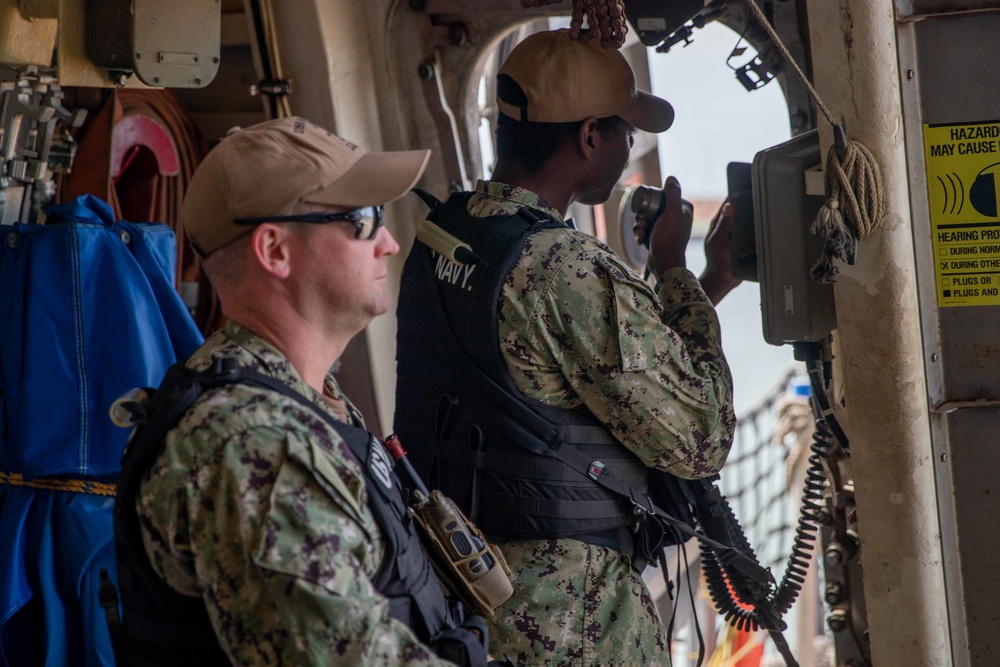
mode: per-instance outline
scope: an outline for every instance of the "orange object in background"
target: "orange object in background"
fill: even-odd
[[[767,635],[765,631],[742,631],[730,626],[726,626],[723,636],[705,662],[706,667],[761,667]]]
[[[739,655],[746,648],[746,654],[736,660],[731,667],[760,667],[764,650],[764,643],[761,639],[759,631],[755,632],[745,631],[737,631],[733,641],[734,645],[733,650],[734,657]]]

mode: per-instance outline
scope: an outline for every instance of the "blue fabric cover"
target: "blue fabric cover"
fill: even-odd
[[[166,225],[115,221],[109,205],[89,195],[49,208],[47,224],[0,226],[0,472],[20,473],[27,479],[46,476],[98,478],[113,483],[129,431],[113,426],[107,411],[112,402],[130,388],[158,385],[170,364],[190,356],[203,339],[174,289],[175,238]],[[114,576],[112,498],[0,485],[0,665],[113,665],[105,620],[97,600],[98,572],[104,567]]]

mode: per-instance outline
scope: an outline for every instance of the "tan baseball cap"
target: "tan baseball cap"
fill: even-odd
[[[498,72],[498,79],[507,75],[523,90],[524,98],[501,99],[502,85],[498,85],[497,103],[500,111],[515,120],[548,123],[576,122],[592,117],[618,116],[636,128],[650,132],[661,132],[671,127],[675,111],[667,101],[636,89],[635,77],[630,65],[618,50],[602,48],[597,38],[585,43],[570,39],[568,30],[538,32],[530,35],[515,47]]]
[[[216,146],[196,169],[186,193],[183,208],[184,231],[196,249],[206,255],[251,231],[254,227],[234,224],[235,219],[286,215],[300,205],[315,205],[315,211],[330,207],[357,208],[388,203],[406,194],[422,175],[431,153],[427,150],[397,152],[367,153],[357,146],[306,120],[294,117],[269,121],[233,131]]]

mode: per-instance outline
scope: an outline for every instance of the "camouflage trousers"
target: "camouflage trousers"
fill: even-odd
[[[498,658],[505,655],[519,665],[591,667],[596,666],[646,667],[651,666],[669,667],[670,663],[666,634],[655,605],[641,577],[632,570],[628,557],[613,550],[568,539],[539,541],[497,541],[515,575],[514,594],[496,613],[491,622],[491,654]]]

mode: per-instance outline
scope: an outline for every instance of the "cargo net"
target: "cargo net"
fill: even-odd
[[[623,45],[628,29],[625,16],[623,0],[571,0],[572,9],[570,27],[570,38],[586,43],[599,37],[601,47],[618,49]],[[564,0],[521,0],[522,8],[531,8],[560,3]]]
[[[802,492],[802,477],[796,474],[808,455],[808,445],[812,428],[812,415],[808,397],[798,396],[788,389],[797,372],[789,371],[772,393],[752,410],[739,418],[733,445],[719,484],[763,566],[769,568],[776,579],[780,580],[793,542],[799,499]]]

